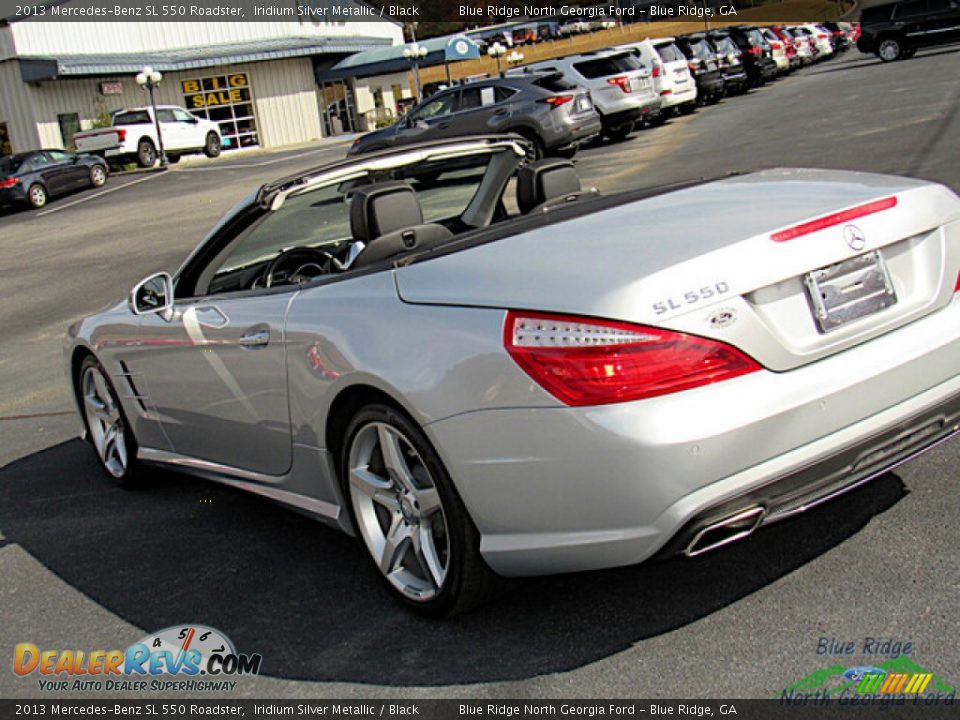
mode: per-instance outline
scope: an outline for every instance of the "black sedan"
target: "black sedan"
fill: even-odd
[[[50,197],[67,193],[85,187],[99,187],[105,184],[108,174],[107,164],[102,158],[92,155],[76,154],[56,149],[44,149],[0,157],[0,206],[26,203],[36,208],[44,207]]]

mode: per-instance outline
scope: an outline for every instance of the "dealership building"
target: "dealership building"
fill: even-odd
[[[367,128],[366,115],[376,115],[375,100],[384,98],[381,89],[371,92],[370,81],[342,74],[327,79],[328,70],[354,54],[403,44],[402,25],[391,21],[323,22],[293,19],[258,22],[182,22],[0,21],[0,154],[38,148],[71,147],[73,134],[103,123],[113,109],[146,105],[147,95],[134,78],[146,64],[164,74],[156,93],[156,103],[180,105],[197,115],[219,123],[226,148],[277,147]],[[406,71],[378,80],[389,89],[391,101],[411,97]]]

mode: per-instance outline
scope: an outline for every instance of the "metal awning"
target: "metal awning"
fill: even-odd
[[[139,53],[60,56],[56,58],[23,56],[18,58],[23,82],[38,82],[67,77],[103,76],[138,73],[146,64],[162,72],[170,72],[234,64],[331,54],[359,53],[389,46],[391,41],[387,38],[370,37],[322,38],[304,36],[206,47]]]
[[[323,70],[317,69],[316,76],[317,82],[334,81],[354,77],[367,77],[408,71],[411,67],[410,60],[404,58],[403,53],[406,45],[400,45],[372,49],[350,55],[331,67]],[[424,58],[418,61],[420,68],[444,63],[448,55],[448,45],[462,39],[475,49],[476,43],[460,34],[429,39],[416,42],[427,49],[428,53]]]

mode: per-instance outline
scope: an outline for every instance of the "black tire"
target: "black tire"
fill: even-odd
[[[133,487],[142,475],[142,467],[136,458],[138,445],[109,376],[98,361],[90,354],[83,360],[75,380],[75,390],[88,439],[103,471],[117,486],[128,488]],[[104,429],[95,427],[92,420],[86,383],[90,380],[89,373],[98,373],[102,379],[102,385],[98,392],[108,394],[110,401],[104,409],[104,417],[113,417],[117,431],[122,442],[126,459],[121,470],[105,459],[98,442],[98,438],[103,438]]]
[[[413,611],[432,617],[451,616],[472,609],[502,592],[509,582],[495,574],[486,564],[479,553],[480,536],[439,457],[420,428],[404,414],[393,407],[378,403],[365,406],[354,415],[347,427],[339,464],[344,498],[363,550],[394,598]],[[386,533],[398,523],[406,524],[398,510],[389,511],[373,503],[366,505],[367,496],[363,490],[355,490],[351,485],[351,456],[357,453],[354,460],[362,456],[366,446],[371,462],[364,466],[367,476],[386,477],[383,449],[376,445],[371,449],[370,442],[378,443],[384,428],[399,439],[396,449],[411,477],[436,490],[440,505],[429,517],[443,523],[445,548],[435,550],[434,557],[443,557],[446,563],[443,579],[431,598],[414,599],[400,590],[388,577],[387,571],[381,569],[374,555],[375,542],[366,540],[367,534]],[[399,571],[409,573],[410,553],[416,560],[417,554],[411,541],[402,552],[392,551],[387,563],[393,575]],[[396,490],[397,507],[409,509],[411,504],[403,505],[402,490]],[[395,490],[379,490],[378,495],[393,498]],[[358,506],[363,515],[364,525],[358,523]],[[417,528],[427,525],[423,518],[417,518]],[[365,483],[361,480],[353,484],[359,487]],[[373,517],[371,507],[378,510]],[[437,548],[435,539],[430,546]],[[435,532],[435,524],[428,532]]]
[[[28,203],[34,208],[39,209],[46,206],[48,199],[48,194],[45,186],[39,183],[35,183],[29,187],[27,195]]]
[[[533,131],[527,130],[515,131],[526,140],[528,145],[527,152],[527,162],[533,162],[542,159],[545,155],[544,145],[542,141]]]
[[[902,58],[904,50],[904,46],[901,40],[895,36],[888,36],[881,38],[877,46],[876,55],[884,62],[891,62]]]
[[[97,188],[102,187],[106,182],[108,173],[106,165],[96,164],[90,168],[90,183],[92,187]]]
[[[605,131],[606,136],[613,142],[619,142],[625,140],[634,129],[634,124],[631,122],[627,122],[616,126],[608,127]]]
[[[169,164],[175,164],[180,162],[181,156],[178,154],[167,154],[167,160]]]
[[[678,112],[682,115],[689,115],[693,113],[697,110],[698,102],[696,101],[692,101],[684,104],[678,107]]]
[[[152,141],[148,139],[143,139],[138,143],[137,156],[137,164],[143,168],[149,168],[153,167],[157,160],[157,151]]]
[[[206,137],[204,148],[204,154],[209,158],[217,158],[221,153],[222,147],[220,138],[216,133],[210,132]]]

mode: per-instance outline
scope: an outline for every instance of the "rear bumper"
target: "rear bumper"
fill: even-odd
[[[676,552],[702,525],[726,513],[754,505],[763,506],[771,523],[857,485],[948,437],[960,422],[960,299],[954,299],[948,307],[870,342],[785,373],[762,371],[726,382],[668,396],[598,407],[509,408],[465,413],[426,426],[482,536],[481,551],[493,570],[505,575],[532,575],[630,565],[662,552]]]
[[[665,95],[661,95],[662,106],[661,109],[665,109],[695,101],[697,97],[697,90],[696,85],[692,80],[687,83],[687,87],[680,88],[674,87]]]
[[[10,188],[0,189],[0,206],[5,205],[12,205],[24,203],[28,200],[25,187],[20,183]]]

